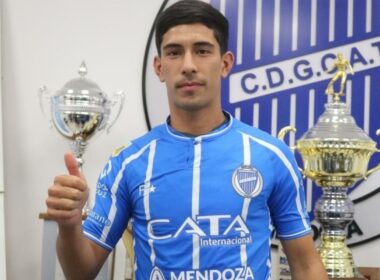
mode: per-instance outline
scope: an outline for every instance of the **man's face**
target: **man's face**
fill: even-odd
[[[187,25],[179,25],[171,28],[164,34],[161,46],[161,57],[156,57],[154,63],[156,73],[162,82],[166,83],[170,108],[172,113],[176,110],[194,111],[208,107],[216,108],[220,105],[221,77],[226,77],[231,69],[233,62],[233,56],[229,51],[223,55],[220,54],[220,48],[215,38],[212,30],[201,24],[191,24]]]

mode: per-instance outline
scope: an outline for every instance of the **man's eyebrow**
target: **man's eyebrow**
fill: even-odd
[[[170,43],[164,46],[163,47],[164,50],[171,48],[180,48],[183,46],[180,44],[174,43]]]
[[[207,41],[198,41],[200,42],[195,42],[193,45],[197,47],[215,47],[215,45]],[[169,49],[172,48],[180,48],[184,47],[180,44],[176,43],[169,43],[163,46],[163,50]]]
[[[202,41],[194,43],[195,46],[200,47],[200,46],[207,47],[214,47],[215,45],[207,41]]]

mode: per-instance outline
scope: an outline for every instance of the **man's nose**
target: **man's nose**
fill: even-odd
[[[190,52],[186,52],[184,55],[183,62],[182,73],[185,74],[195,73],[197,70],[196,64],[194,60],[193,54]]]

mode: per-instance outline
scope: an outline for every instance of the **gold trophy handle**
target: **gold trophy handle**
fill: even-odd
[[[277,136],[277,138],[283,141],[284,141],[285,135],[290,132],[296,133],[296,128],[292,126],[286,126],[281,129],[280,130]],[[304,170],[300,167],[298,167],[299,170],[305,179],[305,177]],[[290,146],[291,151],[296,149],[296,146]],[[379,131],[380,133],[380,128]]]
[[[380,170],[380,162],[378,165],[371,169],[366,172],[364,179],[367,179],[368,176],[374,172],[378,170]],[[376,135],[380,135],[380,129],[379,128],[376,132]],[[380,150],[376,150],[376,152],[380,152]]]
[[[380,170],[380,162],[378,165],[371,169],[366,172],[364,179],[367,179],[369,175],[378,170]],[[380,150],[376,151],[379,152],[380,152]]]
[[[277,136],[277,138],[283,141],[284,139],[286,134],[290,132],[296,132],[296,128],[295,128],[292,126],[286,126],[282,128],[279,132]],[[294,149],[294,147],[291,147],[291,149]],[[380,132],[380,129],[379,130]]]

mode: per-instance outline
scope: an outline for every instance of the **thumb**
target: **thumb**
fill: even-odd
[[[64,159],[66,167],[70,175],[73,175],[78,177],[82,177],[81,173],[79,169],[77,161],[72,153],[67,153],[64,155]]]

